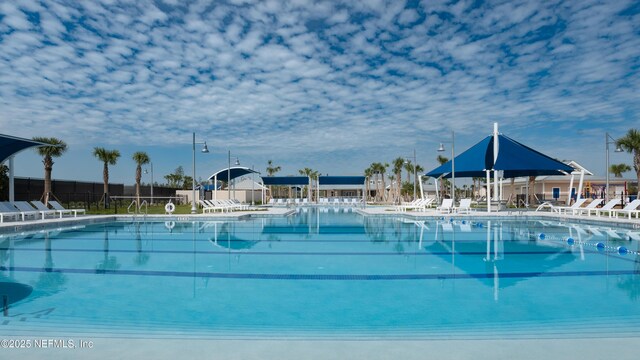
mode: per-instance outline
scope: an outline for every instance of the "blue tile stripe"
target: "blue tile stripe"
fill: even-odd
[[[410,274],[370,275],[312,274],[273,274],[239,273],[194,272],[174,271],[158,271],[124,270],[119,269],[113,270],[62,268],[8,267],[9,271],[23,272],[81,274],[151,276],[164,277],[193,277],[227,279],[287,280],[329,280],[352,281],[397,280],[409,280],[476,279],[491,279],[495,277],[493,273],[459,274]],[[592,271],[544,272],[501,273],[498,278],[560,277],[597,276],[640,275],[640,270],[619,270],[605,271],[592,270]]]
[[[226,251],[186,250],[145,250],[141,251],[129,249],[109,249],[107,253],[137,253],[141,252],[151,254],[203,254],[226,255],[230,253],[236,253],[240,252],[244,255],[290,255],[294,256],[298,255],[303,256],[307,255],[318,256],[396,256],[400,255],[433,256],[451,255],[451,252],[429,252],[421,250],[399,252],[303,252],[281,251],[254,251],[250,250],[244,251],[234,250]],[[55,248],[50,250],[54,253],[71,252],[104,253],[104,249],[87,249],[65,248]],[[556,251],[534,251],[532,252],[522,251],[516,252],[505,252],[504,255],[552,255],[559,253]],[[455,255],[486,255],[486,252],[456,252]],[[18,251],[41,252],[46,250],[41,249],[27,248],[17,248],[13,251]],[[589,251],[595,253],[597,251]]]

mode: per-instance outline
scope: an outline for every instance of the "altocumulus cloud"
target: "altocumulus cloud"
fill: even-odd
[[[319,155],[341,151],[363,152],[373,144],[384,147],[417,146],[427,135],[453,129],[465,135],[488,131],[495,120],[531,141],[559,136],[548,129],[564,129],[565,134],[580,130],[586,138],[602,136],[583,132],[588,127],[624,131],[632,121],[637,123],[639,109],[640,7],[633,1],[395,1],[192,1],[89,1],[19,0],[0,3],[0,121],[2,132],[21,136],[54,135],[76,144],[110,143],[114,145],[142,141],[149,144],[182,143],[195,128],[204,137],[242,145],[259,152],[267,148],[276,155],[304,149]]]

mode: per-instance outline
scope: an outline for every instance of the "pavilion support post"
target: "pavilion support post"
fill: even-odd
[[[584,179],[585,172],[583,168],[580,173],[580,176],[578,190],[576,196],[577,194],[577,200],[581,199],[583,187]]]
[[[12,204],[15,200],[15,196],[14,175],[14,157],[13,155],[9,157],[9,200]]]
[[[494,170],[493,171],[493,200],[498,201],[500,200],[500,194],[498,191],[498,171]]]
[[[487,212],[491,213],[491,181],[490,170],[486,170],[486,182],[487,182],[486,186],[486,190],[487,194],[486,193],[487,205]]]
[[[571,176],[568,191],[568,196],[566,202],[567,206],[571,204],[572,196],[572,191],[574,180],[574,175],[572,172]]]

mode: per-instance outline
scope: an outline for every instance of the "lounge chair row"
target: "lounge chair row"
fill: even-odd
[[[5,202],[0,202],[0,222],[5,222],[5,219],[13,220],[17,221],[20,220],[24,221],[28,219],[38,220],[39,219],[46,219],[47,216],[55,217],[59,216],[61,218],[65,215],[72,215],[77,218],[78,213],[85,213],[85,209],[66,209],[56,201],[48,201],[52,208],[50,208],[40,201],[31,201],[31,204],[26,201]]]
[[[458,214],[467,213],[471,212],[471,199],[467,198],[468,199],[461,199],[459,205],[455,206],[452,199],[444,199],[441,205],[437,206],[435,209],[436,212],[441,214],[458,213]],[[435,203],[435,199],[427,198],[429,199],[418,199],[413,202],[394,206],[396,211],[406,211],[412,209],[416,211],[425,211]]]
[[[331,198],[333,199],[325,198],[320,198],[318,202],[319,205],[352,206],[358,206],[362,204],[362,200],[357,198]],[[288,205],[304,206],[314,204],[314,203],[309,202],[307,198],[299,199],[300,198],[291,199],[283,198],[275,199],[271,198],[267,204],[273,206],[290,206]]]
[[[209,213],[213,212],[218,211],[222,212],[227,211],[227,212],[239,210],[248,210],[250,206],[241,203],[236,199],[229,200],[199,200],[199,203],[203,210],[203,213]]]
[[[582,207],[588,199],[578,199],[572,206],[555,206],[548,203],[543,203],[535,210],[538,211],[547,207],[552,211],[560,214],[583,215],[581,214],[600,216],[607,214],[610,218],[617,217],[621,215],[626,215],[630,220],[634,214],[636,218],[640,218],[640,198],[628,203],[623,209],[616,209],[615,207],[621,204],[621,199],[613,199],[611,200],[601,207],[597,207],[602,204],[602,199],[595,199],[586,206]]]

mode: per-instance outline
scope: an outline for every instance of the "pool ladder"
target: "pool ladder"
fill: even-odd
[[[148,212],[148,204],[146,200],[143,200],[138,206],[137,201],[138,200],[133,200],[129,206],[128,205],[127,212],[130,214],[137,215],[139,214],[147,216]],[[144,206],[144,212],[143,214],[142,210]],[[133,211],[132,209],[133,206]]]

